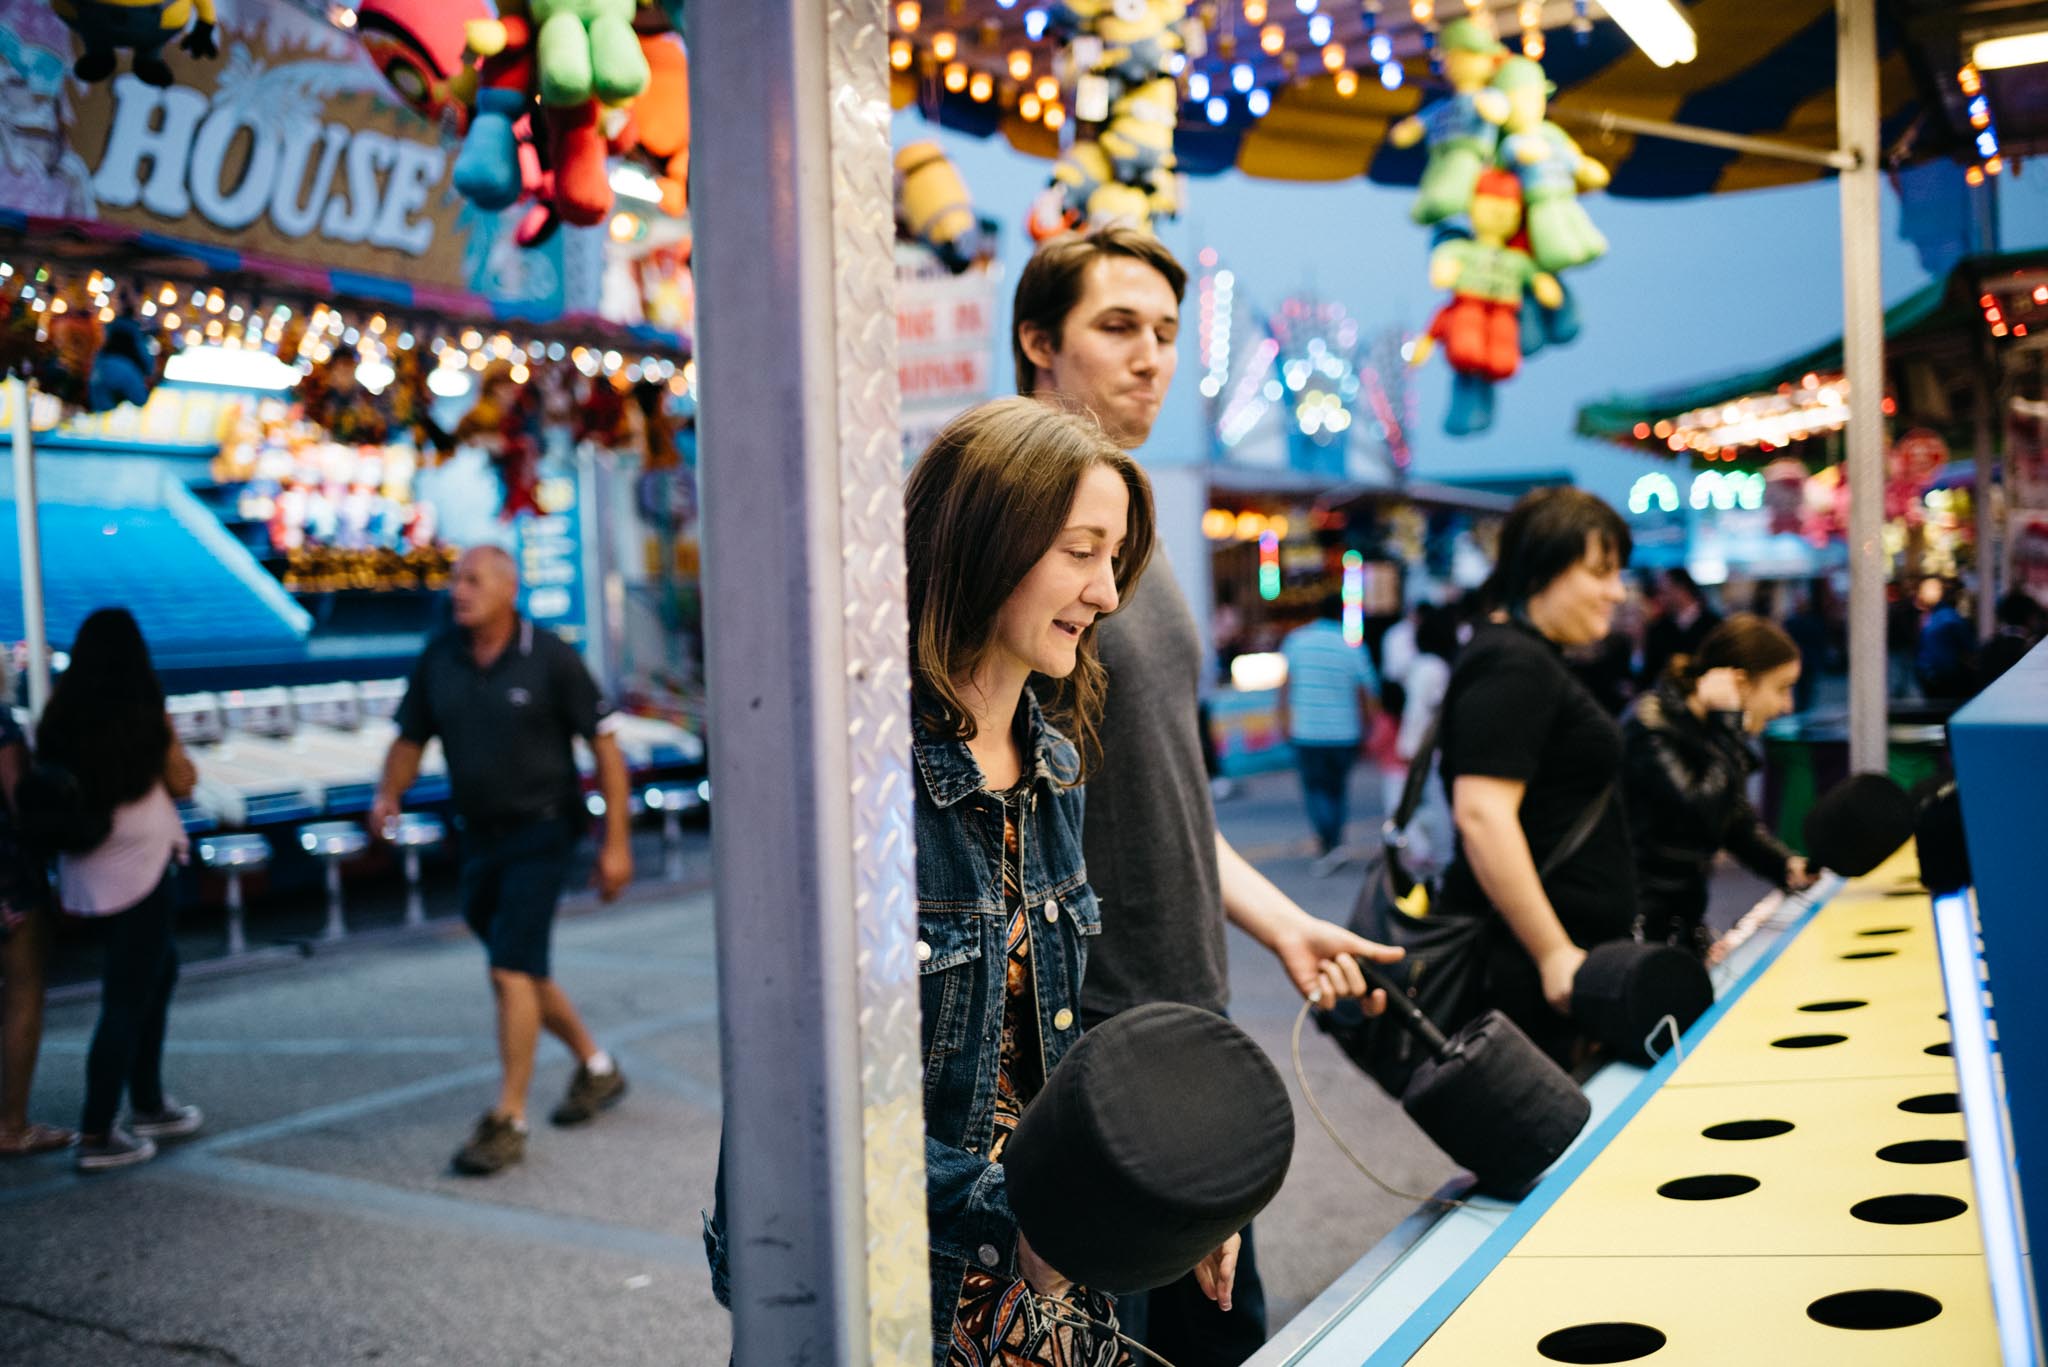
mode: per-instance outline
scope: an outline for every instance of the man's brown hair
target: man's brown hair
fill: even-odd
[[[1039,371],[1026,352],[1023,339],[1026,325],[1042,330],[1056,351],[1063,343],[1063,325],[1082,297],[1086,272],[1095,261],[1112,256],[1130,257],[1150,265],[1164,277],[1179,302],[1183,302],[1188,274],[1171,252],[1150,233],[1119,223],[1053,239],[1042,246],[1022,271],[1013,301],[1012,340],[1018,394],[1028,396],[1037,392]]]
[[[905,496],[911,671],[918,712],[938,734],[966,741],[975,735],[974,721],[954,681],[974,672],[995,646],[998,611],[1063,531],[1081,480],[1094,466],[1106,466],[1121,478],[1129,495],[1127,533],[1114,570],[1119,600],[1127,601],[1153,550],[1154,524],[1149,481],[1137,465],[1089,416],[1032,399],[1006,398],[979,405],[956,418],[932,441],[909,475]],[[1106,675],[1095,650],[1096,624],[1080,637],[1076,669],[1045,702],[1049,716],[1078,745],[1084,772],[1100,750],[1095,736],[1106,691]]]

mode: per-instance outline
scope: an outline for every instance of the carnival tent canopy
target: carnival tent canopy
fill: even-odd
[[[1901,364],[1926,359],[1952,359],[1973,370],[1980,345],[2002,348],[2028,346],[2033,333],[2024,320],[2034,316],[2048,335],[2048,307],[2034,302],[2032,291],[2048,284],[2048,250],[2036,249],[1965,258],[1944,277],[1889,307],[1884,318],[1888,355]],[[1843,343],[1839,335],[1822,345],[1765,366],[1642,393],[1610,396],[1586,404],[1577,411],[1576,430],[1580,435],[1624,442],[1652,454],[1673,455],[1654,435],[1644,438],[1636,433],[1677,416],[1798,385],[1810,374],[1836,375],[1843,369]],[[2016,320],[2002,336],[1992,336],[1984,301],[1990,297],[2001,317]],[[2015,337],[2013,325],[2025,330]]]
[[[1833,0],[1694,0],[1682,7],[1698,38],[1697,58],[1660,69],[1609,19],[1574,28],[1571,0],[1542,4],[1543,65],[1558,89],[1551,111],[1615,172],[1611,194],[1648,198],[1685,196],[1796,183],[1832,173],[1819,156],[1836,150],[1836,18]],[[1407,4],[1385,2],[1373,31],[1388,38],[1403,75],[1397,89],[1385,89],[1371,61],[1361,5],[1326,0],[1307,16],[1290,0],[1270,0],[1264,26],[1245,22],[1243,0],[1214,0],[1207,52],[1189,63],[1223,98],[1224,122],[1212,124],[1206,102],[1185,102],[1174,146],[1182,170],[1205,176],[1234,168],[1260,178],[1332,182],[1362,175],[1384,185],[1413,185],[1425,164],[1422,148],[1397,149],[1387,141],[1388,128],[1441,93],[1430,81],[1426,35]],[[987,0],[925,5],[917,29],[895,31],[920,54],[895,80],[894,101],[948,127],[985,137],[1000,131],[1018,149],[1049,158],[1059,150],[1060,132],[1018,115],[1017,98],[1050,69],[1048,42],[1029,39],[1025,9]],[[1979,133],[1956,77],[1977,37],[2018,27],[2048,27],[2048,2],[2000,0],[1882,0],[1880,110],[1888,164],[1945,158],[1979,161]],[[2048,66],[1985,71],[1983,85],[1998,143],[2007,157],[2048,148]],[[1794,145],[1815,156],[1807,162],[1630,133],[1636,119]],[[957,43],[957,60],[1001,77],[989,99],[948,90],[927,44],[941,31]],[[1271,97],[1270,113],[1256,117],[1227,77],[1241,63]],[[1364,78],[1344,97],[1322,54],[1333,43]],[[1511,49],[1518,42],[1520,5],[1488,2]],[[1006,54],[1030,53],[1032,74],[1022,84],[1009,77]],[[1261,29],[1276,24],[1286,33],[1280,52],[1262,50]],[[1467,13],[1465,0],[1438,0],[1440,21]],[[1326,44],[1314,44],[1308,26],[1320,15],[1332,24]]]

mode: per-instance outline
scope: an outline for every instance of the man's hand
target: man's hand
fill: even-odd
[[[601,900],[607,902],[614,900],[633,880],[633,861],[629,842],[607,836],[600,848],[595,871],[595,881]]]
[[[1033,1290],[1047,1297],[1065,1297],[1072,1289],[1074,1283],[1037,1256],[1020,1229],[1017,1239],[1017,1260],[1020,1273]]]
[[[1377,964],[1399,962],[1406,951],[1367,940],[1342,926],[1302,913],[1290,927],[1276,935],[1271,947],[1299,993],[1326,1006],[1340,998],[1360,998],[1367,1016],[1379,1015],[1385,1008],[1384,991],[1370,992],[1356,961],[1361,958]]]
[[[388,833],[398,820],[401,813],[401,798],[379,791],[372,804],[368,821],[368,831],[373,840],[387,839]]]
[[[1587,952],[1575,945],[1567,945],[1549,955],[1539,966],[1544,996],[1550,1007],[1564,1017],[1570,1015],[1574,981],[1577,973],[1587,958]]]
[[[1231,1311],[1235,1272],[1241,1241],[1241,1235],[1234,1234],[1195,1267],[1194,1274],[1202,1291],[1224,1312]]]

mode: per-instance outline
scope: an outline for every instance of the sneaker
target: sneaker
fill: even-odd
[[[551,1122],[558,1126],[572,1126],[592,1120],[599,1112],[616,1104],[626,1092],[627,1085],[621,1071],[615,1065],[608,1073],[595,1074],[586,1067],[579,1066],[564,1099],[551,1114]]]
[[[166,1095],[162,1108],[151,1112],[132,1110],[128,1127],[134,1135],[151,1139],[167,1139],[187,1136],[197,1131],[204,1122],[204,1114],[197,1105],[179,1103]]]
[[[526,1135],[511,1119],[489,1112],[481,1118],[471,1136],[453,1157],[455,1171],[466,1175],[483,1176],[494,1174],[508,1166],[523,1161]]]
[[[1313,877],[1326,878],[1332,876],[1348,863],[1350,856],[1345,847],[1339,846],[1321,855],[1311,863],[1309,871]]]
[[[77,1152],[76,1167],[81,1172],[100,1172],[147,1162],[157,1154],[157,1147],[152,1139],[135,1136],[115,1125],[99,1140],[82,1138]]]

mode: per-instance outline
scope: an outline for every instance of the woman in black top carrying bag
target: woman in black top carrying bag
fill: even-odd
[[[1560,1063],[1572,1065],[1581,1037],[1568,1018],[1574,979],[1591,946],[1631,936],[1637,912],[1630,841],[1618,793],[1624,753],[1620,727],[1572,672],[1560,652],[1605,639],[1626,592],[1621,576],[1632,549],[1628,529],[1614,509],[1587,492],[1567,487],[1533,491],[1515,506],[1502,531],[1498,564],[1487,591],[1496,609],[1460,654],[1443,703],[1439,759],[1457,830],[1457,849],[1432,911],[1486,918],[1482,1006],[1499,1008]]]

